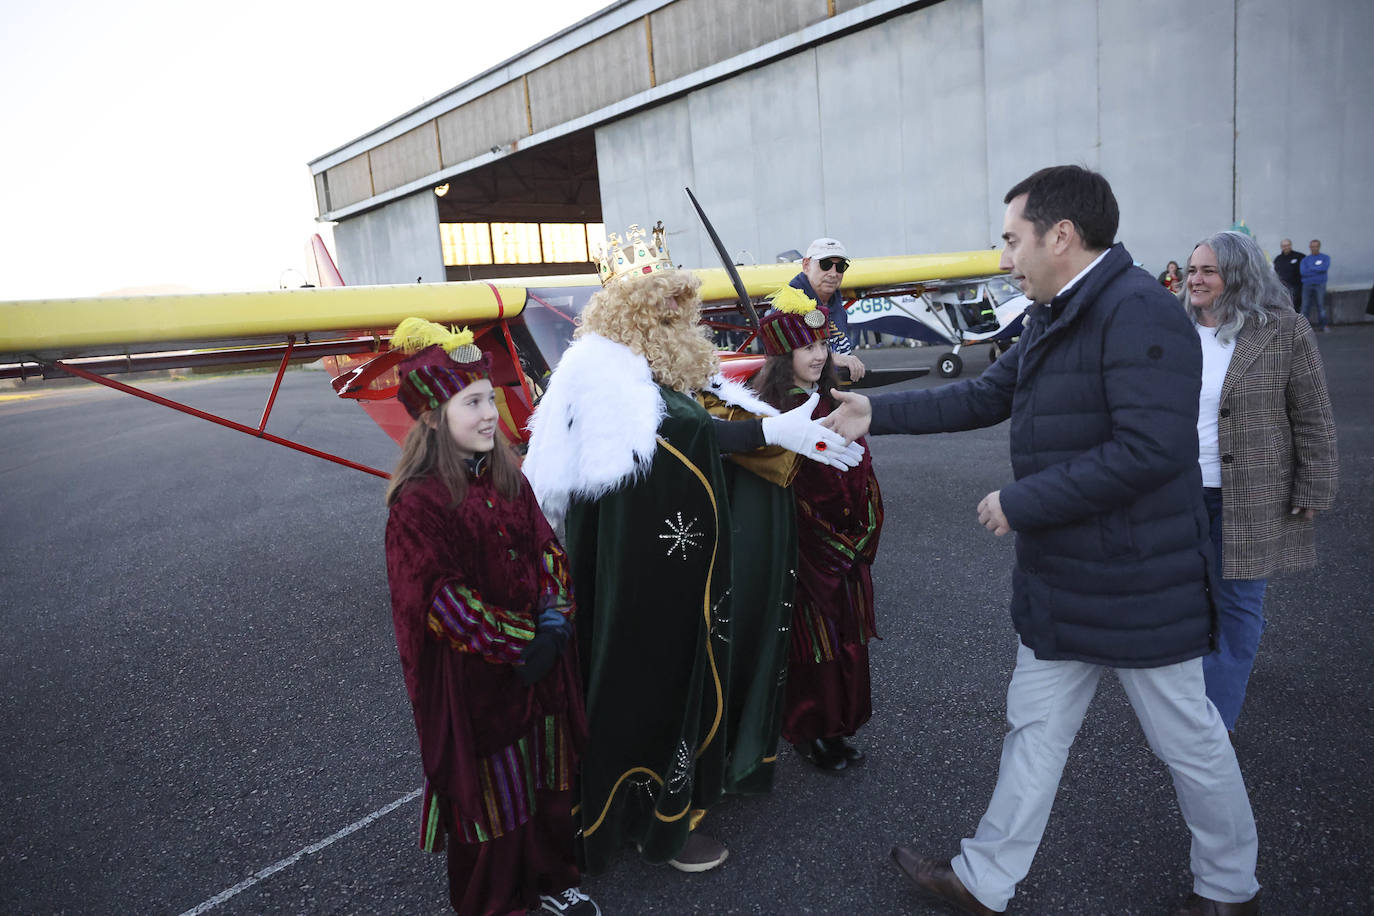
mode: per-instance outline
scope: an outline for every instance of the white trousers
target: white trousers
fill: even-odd
[[[1017,663],[1008,689],[1007,714],[1010,730],[1004,742],[997,784],[988,808],[972,838],[963,840],[951,867],[968,890],[988,908],[1004,911],[1018,883],[1025,877],[1042,838],[1069,751],[1105,668],[1084,662],[1039,660],[1025,645],[1018,645]],[[1223,902],[1244,902],[1258,893],[1256,827],[1238,763],[1219,714],[1206,697],[1201,658],[1164,667],[1115,669],[1155,755],[1169,767],[1182,814],[1192,835],[1190,863],[1196,894]]]

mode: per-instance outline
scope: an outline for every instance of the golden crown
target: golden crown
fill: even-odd
[[[628,276],[645,275],[674,268],[667,251],[663,224],[660,220],[651,230],[652,238],[637,224],[629,225],[623,242],[617,233],[609,233],[605,247],[595,253],[600,277],[603,287],[613,280]]]

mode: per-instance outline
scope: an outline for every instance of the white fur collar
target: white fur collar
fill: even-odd
[[[595,499],[620,487],[623,483],[647,472],[656,448],[655,434],[666,409],[646,360],[627,347],[600,336],[588,334],[574,341],[562,356],[528,425],[531,437],[523,469],[546,516],[555,524],[560,523],[571,498]]]
[[[561,358],[528,425],[531,436],[523,470],[544,513],[555,526],[562,522],[571,498],[595,500],[630,483],[648,472],[656,450],[656,433],[667,409],[646,360],[626,346],[590,333],[574,341]],[[774,416],[777,410],[763,402],[744,385],[716,375],[706,389],[723,401],[759,415]]]
[[[780,413],[776,408],[760,400],[755,392],[744,384],[726,379],[722,374],[716,374],[705,389],[728,404],[741,407],[759,416],[776,416]]]

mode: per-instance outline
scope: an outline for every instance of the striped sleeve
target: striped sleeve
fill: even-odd
[[[567,555],[557,540],[550,540],[546,545],[542,555],[539,574],[540,578],[540,595],[539,606],[542,613],[554,608],[566,619],[573,615],[573,601],[571,595],[571,582]]]
[[[831,351],[838,354],[846,354],[851,353],[853,349],[853,345],[846,332],[840,329],[832,319],[829,328],[829,339],[828,341]]]
[[[442,586],[433,598],[427,617],[428,632],[438,639],[445,640],[456,650],[478,654],[492,661],[510,663],[518,662],[522,648],[535,636],[534,623],[529,618],[485,602],[475,590],[451,581]]]

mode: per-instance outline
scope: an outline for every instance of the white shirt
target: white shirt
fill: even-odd
[[[1111,249],[1109,248],[1100,253],[1098,256],[1061,288],[1056,296],[1073,286],[1099,263]]]
[[[1202,351],[1202,374],[1198,421],[1199,461],[1204,487],[1221,488],[1222,481],[1218,434],[1218,414],[1223,383],[1234,351],[1234,339],[1224,344],[1217,339],[1216,329],[1196,324]]]

